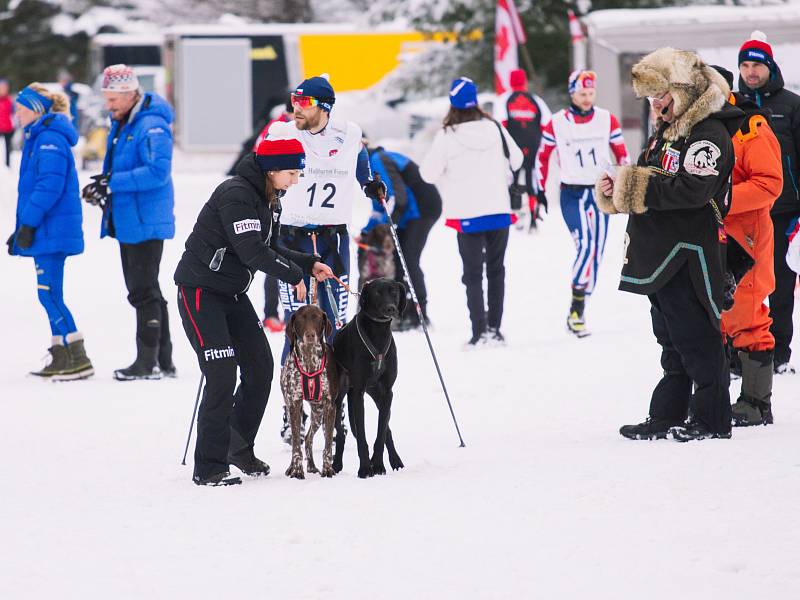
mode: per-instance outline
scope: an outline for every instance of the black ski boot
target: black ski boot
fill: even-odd
[[[129,367],[122,369],[114,370],[114,378],[119,381],[144,380],[154,380],[161,379],[162,375],[157,363],[158,346],[151,347],[146,346],[137,338],[137,356],[135,361]]]
[[[731,439],[731,431],[723,432],[713,432],[704,424],[697,420],[690,417],[683,425],[673,427],[669,430],[676,441],[683,442],[707,439]]]
[[[270,467],[255,456],[252,447],[235,428],[230,427],[230,439],[228,455],[228,463],[240,469],[244,474],[254,477],[270,475]]]
[[[632,440],[651,440],[666,439],[671,425],[666,421],[651,418],[647,417],[645,421],[641,423],[633,425],[623,425],[619,431],[622,436]]]
[[[732,406],[732,416],[733,426],[743,427],[748,426],[773,424],[773,418],[771,407],[772,384],[773,378],[773,351],[764,351],[752,352],[738,351],[742,372],[742,385],[740,397]]]
[[[230,471],[224,471],[217,473],[205,477],[201,477],[197,475],[192,476],[194,483],[199,486],[220,486],[237,485],[242,483],[241,477],[230,477]]]
[[[572,290],[572,300],[568,316],[566,321],[568,330],[579,338],[587,337],[590,333],[586,327],[584,316],[585,304],[585,291],[574,288]]]

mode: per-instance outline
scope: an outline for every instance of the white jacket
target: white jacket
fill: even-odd
[[[437,186],[442,198],[445,219],[466,219],[495,214],[510,213],[511,209],[508,188],[512,178],[509,164],[515,171],[522,166],[523,154],[505,128],[501,126],[510,154],[510,161],[505,158],[500,133],[495,122],[488,118],[464,123],[438,131],[430,149],[420,167],[421,176],[428,182]]]

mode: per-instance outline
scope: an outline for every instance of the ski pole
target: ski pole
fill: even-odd
[[[197,392],[196,400],[194,405],[190,427],[186,442],[185,450],[181,464],[186,466],[186,457],[188,453],[188,449],[194,424],[199,402],[200,396],[204,381],[204,374],[201,373],[200,381]]]
[[[385,196],[380,196],[379,199],[387,216],[393,238],[404,273],[404,279],[408,285],[410,293],[416,309],[417,314],[423,329],[427,342],[449,409],[460,441],[460,448],[465,446],[460,430],[437,358],[434,350],[425,319],[412,282],[411,281],[404,255],[402,251],[393,220],[387,206]]]

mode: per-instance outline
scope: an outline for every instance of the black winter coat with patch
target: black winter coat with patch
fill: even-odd
[[[694,125],[688,137],[669,142],[662,137],[668,124],[663,124],[650,140],[638,160],[638,166],[651,169],[644,196],[645,214],[630,214],[625,238],[626,250],[620,286],[621,290],[642,294],[654,294],[674,276],[688,260],[695,292],[713,321],[718,321],[722,310],[724,255],[722,219],[728,208],[731,194],[731,175],[735,159],[731,137],[739,127],[743,113],[727,103],[722,109]]]
[[[275,211],[271,210],[265,198],[265,177],[252,154],[240,161],[235,170],[236,175],[219,185],[201,210],[192,232],[187,239],[184,252],[174,274],[174,281],[179,285],[200,288],[226,295],[245,293],[251,284],[255,271],[263,271],[295,286],[310,271],[318,258],[313,255],[278,247],[280,206]]]
[[[771,209],[771,214],[792,213],[800,213],[800,120],[800,96],[784,88],[784,81],[780,69],[776,66],[775,74],[765,86],[756,90],[748,88],[740,76],[738,84],[741,93],[752,101],[759,107],[770,109],[770,125],[780,144],[784,179],[782,192]]]

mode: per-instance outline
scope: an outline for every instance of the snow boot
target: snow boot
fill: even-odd
[[[270,474],[270,468],[266,463],[255,457],[252,447],[235,428],[230,427],[230,440],[228,454],[228,463],[240,469],[244,474],[254,477]]]
[[[579,338],[587,337],[590,333],[586,327],[584,316],[585,304],[585,291],[573,288],[572,293],[572,301],[567,319],[567,326],[568,330]]]
[[[159,346],[158,357],[158,366],[163,378],[177,378],[177,371],[172,359],[172,345],[171,341],[167,341]]]
[[[723,432],[713,432],[701,422],[690,417],[683,425],[670,428],[673,437],[676,441],[683,442],[706,439],[731,439],[731,431]]]
[[[192,476],[194,483],[199,486],[224,486],[241,484],[242,482],[241,477],[230,477],[230,471],[224,471],[217,473],[205,477],[201,477],[197,475]]]
[[[632,440],[651,440],[666,439],[670,428],[670,423],[662,420],[655,420],[648,416],[644,422],[633,425],[624,425],[620,428],[619,432],[622,436]]]
[[[65,375],[54,375],[53,380],[65,380],[84,379],[90,377],[94,374],[93,366],[85,351],[83,334],[79,332],[73,332],[66,336],[68,356],[68,364]]]
[[[742,387],[739,399],[732,406],[732,417],[733,425],[738,427],[773,424],[773,417],[771,409],[771,402],[773,375],[773,351],[763,351],[753,352],[739,351],[738,353],[742,367]]]
[[[69,354],[67,349],[63,344],[63,336],[52,336],[51,343],[51,347],[47,349],[50,355],[50,362],[42,369],[38,371],[33,371],[29,374],[42,378],[49,379],[56,375],[65,375],[69,362]]]
[[[120,381],[141,380],[141,379],[152,380],[161,379],[162,375],[157,363],[158,346],[145,346],[141,340],[137,338],[137,356],[135,361],[129,367],[122,369],[114,370],[114,378]]]
[[[500,332],[499,327],[489,327],[487,333],[487,344],[491,346],[498,347],[502,347],[508,345],[502,333]]]

